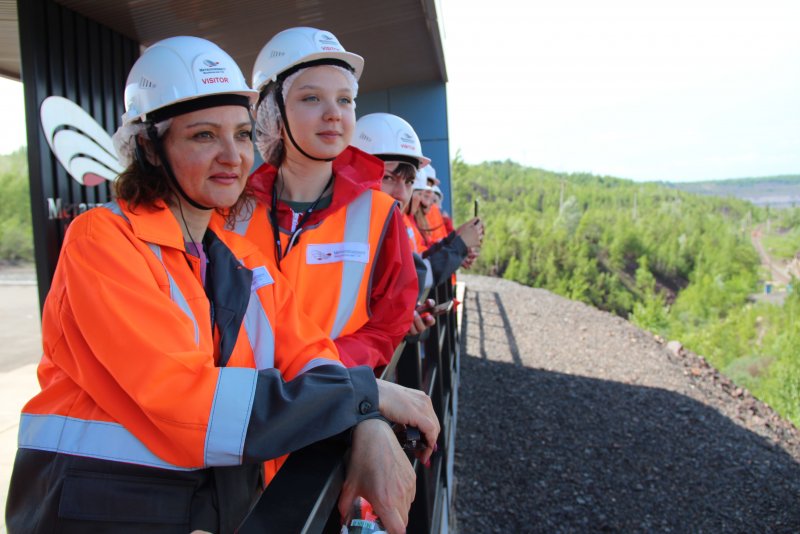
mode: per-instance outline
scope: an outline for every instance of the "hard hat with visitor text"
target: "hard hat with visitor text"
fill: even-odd
[[[267,84],[277,80],[279,76],[311,62],[315,64],[335,63],[340,62],[350,67],[358,80],[363,70],[364,61],[362,57],[346,51],[335,36],[330,32],[309,27],[293,27],[274,35],[264,46],[257,57],[253,71],[252,83],[255,90],[260,92]]]
[[[370,154],[378,156],[385,160],[394,159],[412,164],[417,169],[423,168],[430,163],[430,159],[422,154],[419,137],[409,123],[400,117],[387,113],[373,113],[361,117],[357,122],[352,145]]]
[[[139,120],[149,120],[148,115],[182,102],[213,95],[240,95],[246,97],[253,105],[258,94],[248,86],[238,66],[230,56],[214,43],[198,37],[180,36],[162,40],[147,48],[137,60],[131,69],[127,79],[124,95],[126,112],[123,116],[123,124],[129,124]]]

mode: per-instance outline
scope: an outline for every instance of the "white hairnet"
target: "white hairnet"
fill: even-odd
[[[123,125],[119,127],[112,137],[112,141],[119,160],[125,169],[135,161],[136,137],[140,135],[147,139],[147,123],[140,122],[136,122],[127,125]],[[172,119],[168,119],[156,124],[157,134],[160,139],[172,123]]]
[[[267,94],[260,103],[256,111],[256,121],[255,143],[260,155],[265,162],[271,162],[273,157],[282,146],[282,121],[273,88],[269,88]],[[286,98],[293,83],[301,73],[305,72],[309,66],[292,74],[285,79],[282,86],[282,95]],[[352,72],[346,68],[334,65],[330,65],[344,73],[351,84],[354,98],[358,95],[358,83]]]

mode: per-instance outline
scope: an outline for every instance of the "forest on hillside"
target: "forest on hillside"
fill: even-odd
[[[800,328],[795,319],[800,316],[800,292],[791,293],[782,306],[753,301],[751,295],[762,291],[759,257],[750,241],[750,230],[770,217],[769,211],[742,200],[698,195],[652,183],[640,183],[609,177],[584,174],[562,174],[524,167],[509,161],[469,165],[457,158],[452,165],[455,219],[468,220],[477,198],[487,234],[481,256],[473,268],[477,273],[498,276],[579,300],[623,317],[666,339],[677,339],[800,426]],[[793,237],[794,222],[800,222],[799,210],[789,209],[770,216]]]
[[[763,239],[775,258],[792,258],[800,248],[800,209],[768,210],[737,199],[697,195],[669,187],[585,174],[561,174],[523,167],[511,162],[494,162],[471,166],[456,158],[452,166],[455,218],[461,222],[471,217],[474,199],[478,199],[487,231],[482,254],[473,269],[478,273],[498,276],[545,289],[607,310],[667,339],[677,339],[800,426],[800,291],[792,292],[781,306],[751,300],[752,294],[762,292],[760,263],[749,237],[754,226],[773,228]],[[0,262],[33,261],[33,241],[25,149],[0,157]]]
[[[0,156],[0,262],[7,262],[34,261],[32,228],[26,150],[22,149],[7,155]]]

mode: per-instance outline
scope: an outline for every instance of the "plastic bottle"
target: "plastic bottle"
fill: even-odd
[[[341,529],[341,534],[386,534],[385,528],[378,517],[374,512],[370,503],[361,497],[357,497],[354,502],[349,515]]]

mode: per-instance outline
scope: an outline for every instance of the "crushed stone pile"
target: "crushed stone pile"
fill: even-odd
[[[800,431],[769,407],[719,373],[704,360],[675,343],[667,343],[613,315],[541,290],[494,278],[459,275],[468,286],[464,310],[455,470],[457,531],[461,533],[588,532],[800,532]]]

